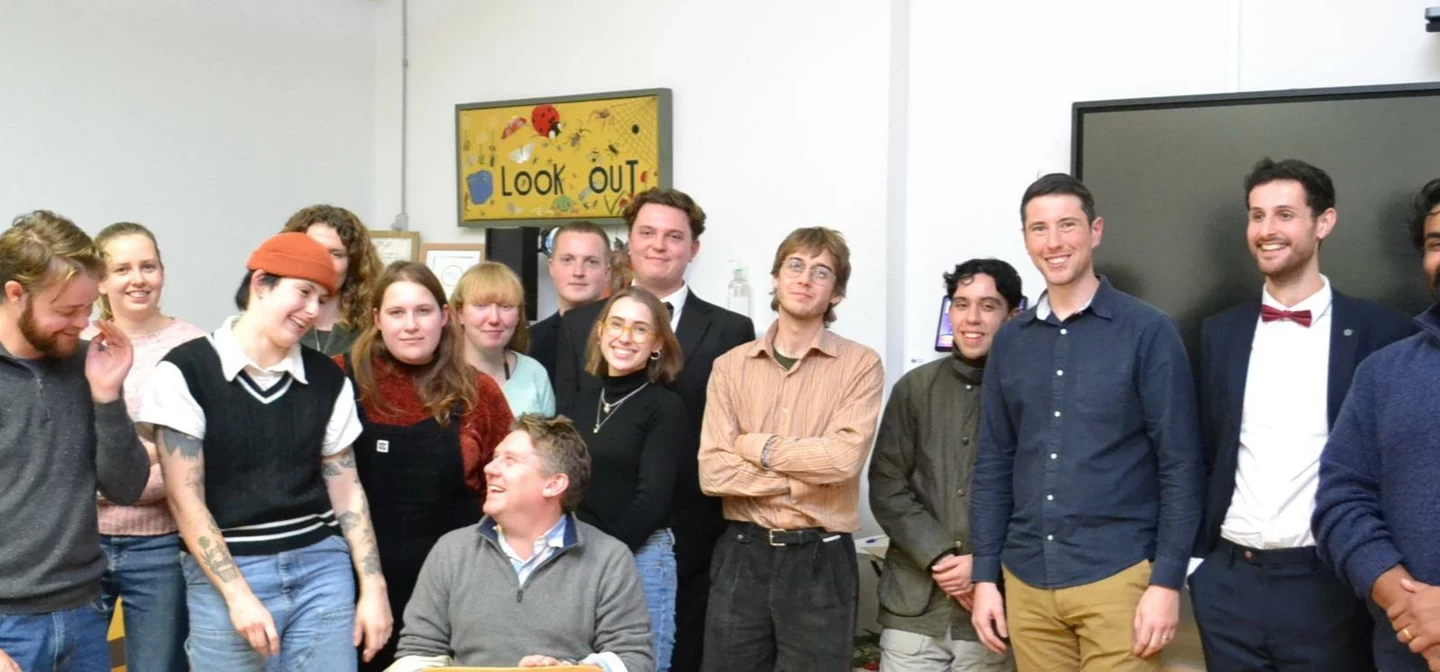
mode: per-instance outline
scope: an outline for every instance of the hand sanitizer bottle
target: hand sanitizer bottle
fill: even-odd
[[[750,287],[744,276],[743,268],[737,263],[732,261],[733,267],[733,279],[728,283],[727,308],[744,316],[750,317]]]

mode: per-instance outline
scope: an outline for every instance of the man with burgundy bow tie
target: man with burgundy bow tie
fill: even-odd
[[[1247,244],[1265,280],[1261,296],[1206,319],[1202,327],[1199,386],[1208,491],[1189,584],[1208,669],[1225,670],[1371,670],[1370,621],[1365,606],[1318,557],[1310,523],[1315,504],[1320,455],[1349,388],[1355,368],[1369,354],[1414,332],[1410,320],[1395,310],[1336,292],[1319,270],[1319,249],[1336,225],[1335,190],[1325,171],[1297,159],[1274,161],[1266,157],[1247,175]]]

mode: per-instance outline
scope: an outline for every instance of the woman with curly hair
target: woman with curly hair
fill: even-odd
[[[313,205],[300,210],[289,219],[283,228],[283,232],[301,232],[321,243],[328,251],[341,283],[338,300],[333,298],[322,306],[313,328],[301,338],[301,343],[331,356],[348,352],[359,333],[372,322],[369,313],[369,291],[383,270],[364,224],[355,214],[344,208],[328,205]]]

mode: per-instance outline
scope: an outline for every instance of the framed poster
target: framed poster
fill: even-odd
[[[419,248],[423,263],[435,273],[441,284],[447,299],[452,296],[459,280],[466,270],[483,260],[485,247],[483,243],[425,243]]]
[[[456,138],[458,219],[461,226],[542,225],[548,221],[586,219],[604,224],[620,223],[620,214],[633,195],[652,187],[670,187],[671,157],[671,93],[667,88],[456,105]]]
[[[382,266],[387,266],[394,261],[419,261],[419,232],[407,231],[380,231],[372,230],[368,232]]]

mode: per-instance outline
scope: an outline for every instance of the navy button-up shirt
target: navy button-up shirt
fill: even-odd
[[[1061,322],[1052,312],[1041,318],[1034,307],[1001,328],[990,353],[982,399],[983,415],[972,485],[973,580],[998,582],[1003,565],[1025,584],[1050,589],[1090,584],[1146,559],[1153,560],[1151,584],[1180,589],[1202,510],[1203,476],[1195,393],[1190,366],[1177,326],[1165,313],[1116,289],[1103,277],[1090,305]]]

